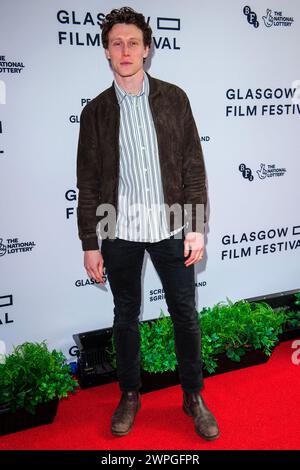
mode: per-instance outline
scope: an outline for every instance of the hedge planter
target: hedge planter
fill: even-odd
[[[296,339],[300,339],[300,328],[298,327],[296,328],[292,328],[284,330],[282,333],[280,333],[278,337],[280,342],[292,340]]]
[[[205,377],[210,377],[210,376],[222,373],[229,372],[247,367],[254,366],[266,363],[270,358],[270,356],[267,356],[261,348],[257,350],[251,350],[247,352],[242,356],[240,361],[234,361],[228,358],[225,353],[218,356],[218,366],[214,373],[209,373],[204,368],[203,375]]]
[[[298,293],[294,296],[296,299],[292,305],[283,307],[282,309],[284,313],[285,320],[282,326],[282,331],[279,335],[279,341],[285,341],[292,340],[300,338],[300,294]]]
[[[278,343],[278,334],[283,330],[283,324],[288,322],[284,310],[275,311],[267,304],[263,302],[257,303],[250,303],[243,300],[233,303],[228,298],[227,303],[221,302],[211,308],[205,307],[199,312],[198,317],[201,334],[201,345],[205,377],[246,367],[265,363]],[[140,323],[141,352],[142,386],[141,392],[144,393],[179,384],[175,346],[174,330],[171,317],[166,315],[161,311],[160,317],[152,320],[147,320]],[[114,342],[110,331],[110,340],[105,349],[106,358],[112,369],[116,368],[116,354]]]
[[[56,399],[51,401],[37,405],[36,411],[35,415],[30,413],[24,409],[19,409],[15,412],[11,412],[9,408],[0,407],[0,436],[8,434],[38,426],[52,423],[56,415],[59,400]]]
[[[141,394],[177,385],[179,384],[179,378],[177,369],[174,371],[170,371],[153,373],[142,370],[141,373],[142,387],[140,390]]]
[[[225,353],[218,356],[218,366],[214,373],[210,373],[204,369],[203,374],[204,378],[210,377],[217,374],[228,372],[248,367],[266,363],[270,357],[265,354],[262,349],[248,351],[244,356],[243,355],[240,361],[233,361],[227,357]],[[142,383],[142,387],[140,391],[142,394],[177,385],[181,382],[179,382],[178,369],[174,371],[168,371],[160,373],[153,373],[142,371],[141,375]]]
[[[47,346],[45,341],[40,343],[26,342],[15,347],[11,354],[6,355],[0,365],[0,435],[2,435],[53,422],[56,413],[59,399],[67,397],[69,392],[73,392],[78,385],[71,375],[70,366],[66,363],[66,359],[62,352],[54,350],[50,351]]]

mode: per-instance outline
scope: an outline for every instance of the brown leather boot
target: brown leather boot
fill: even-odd
[[[219,437],[220,432],[215,418],[206,405],[203,399],[199,393],[188,393],[184,391],[183,396],[183,408],[184,412],[190,416],[193,416],[194,420],[195,427],[196,433],[206,440],[213,440]]]
[[[130,391],[128,392],[123,392],[119,403],[115,411],[111,421],[111,430],[113,435],[119,436],[123,436],[129,433],[132,427],[134,420],[135,416],[141,405],[140,396],[139,392],[135,391]]]

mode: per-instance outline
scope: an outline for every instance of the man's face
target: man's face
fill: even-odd
[[[121,23],[113,26],[108,35],[108,49],[105,50],[106,56],[111,61],[111,65],[115,74],[117,74],[122,77],[129,77],[133,76],[143,69],[143,59],[147,57],[149,52],[149,46],[144,46],[143,39],[143,33],[139,28],[132,24],[125,24]]]

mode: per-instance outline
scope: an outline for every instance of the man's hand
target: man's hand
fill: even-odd
[[[203,258],[204,252],[204,235],[201,233],[194,232],[190,232],[186,234],[184,242],[184,257],[190,256],[185,260],[185,266],[187,267],[193,264],[195,264]]]
[[[103,279],[103,258],[100,251],[98,250],[89,250],[84,252],[84,266],[86,270],[89,277],[94,279],[99,282],[104,284],[105,283],[105,279]]]

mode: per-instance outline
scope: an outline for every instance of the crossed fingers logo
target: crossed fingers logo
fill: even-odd
[[[6,246],[2,243],[3,239],[1,237],[0,240],[0,256],[1,256],[5,255],[6,251]]]

